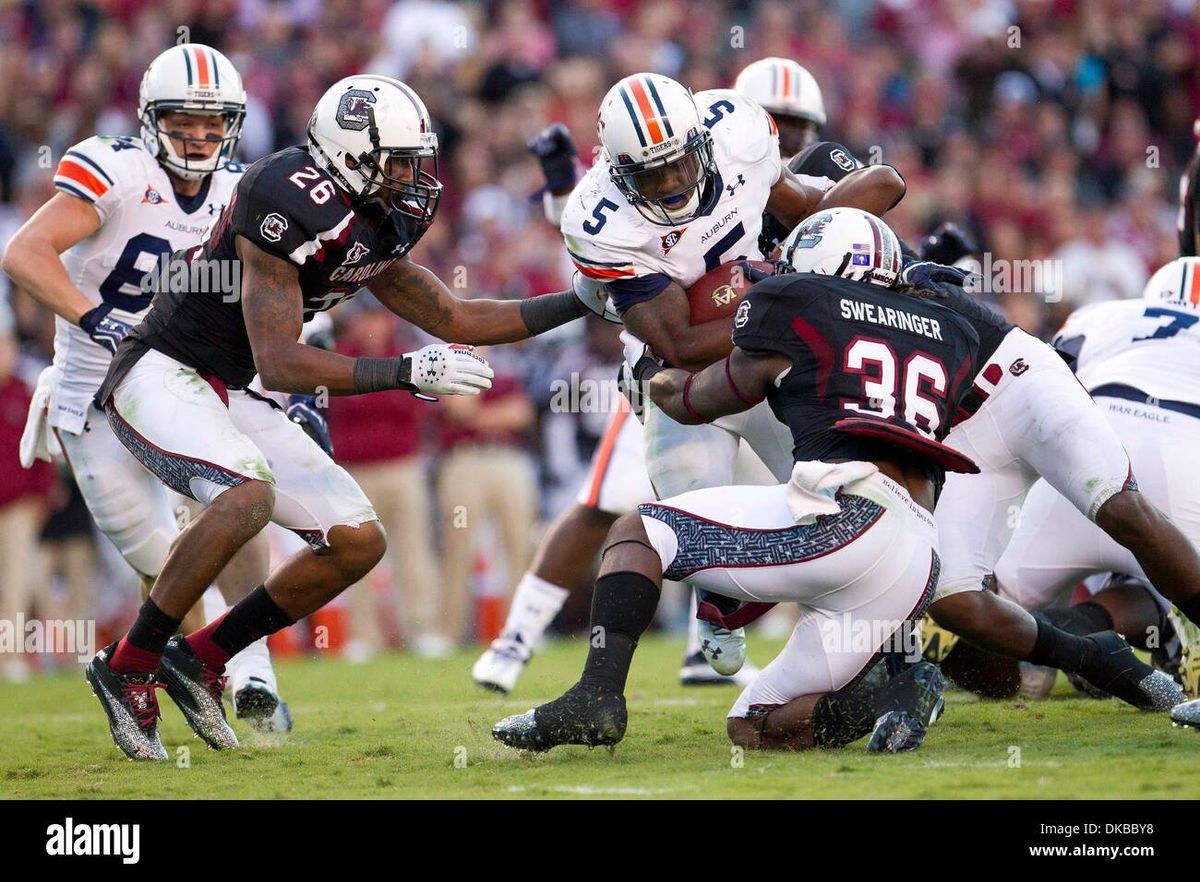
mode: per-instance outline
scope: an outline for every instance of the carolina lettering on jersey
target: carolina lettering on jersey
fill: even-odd
[[[188,261],[232,261],[240,284],[242,269],[235,245],[237,237],[297,267],[304,320],[353,296],[372,279],[391,268],[406,250],[392,220],[381,207],[354,205],[302,147],[292,147],[263,158],[248,168],[229,204],[204,242],[183,254]],[[187,365],[216,375],[231,388],[244,388],[256,373],[240,297],[214,290],[180,290],[174,285],[156,294],[148,317],[123,343],[97,399],[103,401],[130,366],[149,348],[157,349]]]
[[[976,372],[979,338],[967,320],[932,299],[841,278],[806,273],[771,277],[752,286],[734,317],[733,343],[745,351],[783,353],[794,365],[767,397],[773,411],[792,431],[796,461],[843,459],[872,460],[887,458],[918,462],[936,476],[937,469],[972,470],[970,462],[939,443],[950,429],[950,418]]]

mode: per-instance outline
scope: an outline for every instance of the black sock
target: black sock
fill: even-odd
[[[152,599],[147,598],[140,609],[136,621],[127,634],[125,639],[135,647],[153,653],[162,654],[168,641],[178,630],[182,620],[172,618],[161,610]]]
[[[1034,664],[1059,668],[1068,672],[1078,672],[1089,649],[1093,646],[1086,638],[1070,634],[1054,626],[1039,613],[1034,613],[1033,616],[1037,623],[1037,637],[1033,649],[1024,660]]]
[[[603,576],[596,581],[593,597],[589,637],[590,647],[581,682],[623,693],[629,668],[638,639],[652,621],[660,596],[659,587],[644,575],[634,572],[617,572]]]
[[[1086,635],[1113,629],[1113,620],[1108,610],[1099,604],[1091,601],[1087,601],[1068,607],[1039,610],[1039,615],[1051,624],[1071,634]]]
[[[1200,593],[1186,600],[1175,602],[1175,605],[1193,624],[1200,625]]]
[[[260,638],[274,633],[293,624],[293,620],[271,598],[264,586],[259,586],[231,609],[212,632],[211,641],[232,656]]]

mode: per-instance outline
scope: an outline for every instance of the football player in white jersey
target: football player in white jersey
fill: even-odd
[[[1200,442],[1200,258],[1184,256],[1160,268],[1149,281],[1141,299],[1096,303],[1072,313],[1054,340],[1056,348],[1075,357],[1077,378],[1095,399],[1129,455],[1141,492],[1176,524],[1193,545],[1200,547],[1200,484],[1193,479],[1189,454]],[[1010,542],[995,567],[999,593],[1033,611],[1050,605],[1062,590],[1097,572],[1119,572],[1149,582],[1134,554],[1113,540],[1042,479],[1029,491]],[[1105,607],[1092,602],[1071,609],[1097,617],[1098,631],[1116,627],[1126,634],[1144,633],[1146,623],[1114,622]],[[1167,633],[1157,615],[1152,623]]]
[[[141,578],[147,594],[179,529],[175,520],[181,499],[172,495],[130,455],[112,433],[105,413],[92,403],[120,339],[150,305],[151,294],[142,280],[173,252],[196,245],[230,198],[242,169],[232,158],[240,136],[246,98],[239,73],[223,54],[198,43],[169,48],[151,63],[141,83],[138,108],[142,138],[94,136],[65,152],[53,179],[58,192],[15,234],[4,256],[3,270],[57,316],[54,361],[41,377],[30,416],[26,460],[61,449],[95,521]],[[236,713],[261,729],[291,728],[286,706],[280,702],[265,640],[250,647],[231,669]],[[233,604],[266,577],[268,552],[264,535],[244,551],[217,581],[225,599]]]
[[[694,95],[679,83],[658,74],[636,74],[619,81],[602,100],[598,123],[604,153],[564,200],[562,194],[573,179],[573,156],[565,130],[550,131],[534,151],[546,155],[548,218],[561,227],[571,258],[586,282],[607,284],[613,307],[636,337],[646,341],[672,364],[700,368],[730,353],[730,327],[722,322],[691,328],[685,288],[719,264],[739,258],[759,258],[763,213],[768,210],[790,226],[816,208],[849,203],[881,214],[903,197],[903,179],[887,165],[864,170],[827,195],[800,180],[783,165],[776,124],[757,103],[731,90],[710,90]],[[646,416],[645,440],[651,484],[660,496],[731,483],[739,442],[742,437],[778,479],[791,469],[790,442],[770,413],[761,407],[710,426],[680,427],[660,414]],[[563,574],[585,555],[575,554],[566,567],[557,565],[559,556],[543,542],[543,550],[517,589],[504,634],[476,661],[472,678],[485,687],[507,692],[513,687],[536,641],[566,600]],[[585,537],[598,550],[610,523],[647,489],[639,475],[613,470],[614,458],[637,442],[641,426],[623,414],[614,416],[610,448],[603,444],[577,505],[556,522],[548,539],[567,534]],[[724,681],[703,663],[694,624],[680,677],[683,682]],[[638,456],[623,456],[631,465]]]

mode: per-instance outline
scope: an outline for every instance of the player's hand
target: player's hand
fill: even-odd
[[[774,274],[755,266],[750,261],[742,261],[738,265],[747,280],[752,284],[756,283],[770,277]]]
[[[577,149],[565,125],[559,121],[545,128],[528,144],[528,148],[538,160],[546,180],[546,188],[552,192],[560,191],[573,187],[576,181],[576,163]]]
[[[978,253],[979,247],[967,232],[957,225],[949,222],[944,222],[922,243],[921,254],[923,259],[945,265],[952,265],[964,257]]]
[[[106,349],[114,355],[122,339],[132,330],[132,325],[108,315],[113,308],[111,304],[102,304],[81,315],[79,324],[92,340]]]
[[[572,277],[572,289],[576,297],[589,311],[610,322],[620,324],[622,320],[610,303],[608,286],[604,283],[588,277],[577,271]]]
[[[945,283],[963,287],[973,274],[966,270],[925,260],[911,262],[903,270],[901,274],[902,281],[918,288],[927,288],[933,285]]]
[[[311,395],[294,394],[289,396],[285,414],[293,422],[297,423],[310,438],[319,445],[331,459],[334,454],[333,443],[326,420],[317,403],[316,397]]]
[[[491,388],[494,372],[485,359],[475,353],[475,347],[462,344],[434,344],[403,356],[409,361],[409,381],[413,394],[425,400],[438,400],[432,394],[465,395],[474,395]]]
[[[662,368],[662,362],[655,354],[649,345],[635,336],[628,330],[623,330],[620,335],[624,348],[625,364],[629,366],[632,376],[637,383],[643,382],[645,371],[652,368]]]

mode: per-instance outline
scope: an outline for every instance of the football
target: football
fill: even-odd
[[[753,283],[747,276],[745,266],[750,266],[768,273],[772,272],[773,266],[770,262],[759,260],[740,260],[723,264],[706,273],[687,289],[690,312],[690,325],[696,325],[731,318],[739,301]]]

